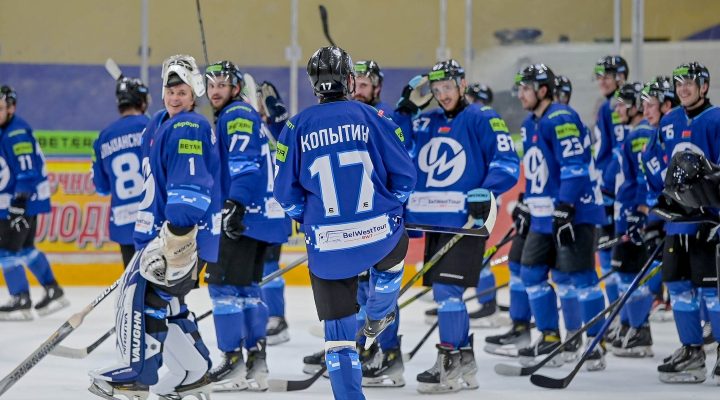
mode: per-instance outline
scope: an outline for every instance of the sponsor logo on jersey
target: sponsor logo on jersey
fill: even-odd
[[[493,131],[498,132],[502,132],[509,133],[509,131],[505,122],[505,121],[500,118],[491,118],[489,122],[491,127]]]
[[[378,111],[377,115],[381,117],[385,116],[384,115],[384,111],[382,110],[378,110]]]
[[[198,128],[200,127],[199,124],[188,121],[180,121],[182,122],[178,122],[173,125],[173,129],[184,128],[182,127]]]
[[[556,137],[559,139],[563,139],[569,137],[580,137],[580,131],[575,123],[566,123],[559,125],[555,126]]]
[[[461,144],[453,138],[447,137],[435,137],[422,147],[418,155],[418,166],[421,171],[427,173],[426,187],[447,187],[457,182],[462,176],[465,170],[466,164],[466,154]]]
[[[285,162],[287,156],[288,148],[287,146],[280,142],[277,142],[276,156],[276,160],[281,162]]]
[[[202,143],[200,140],[180,139],[178,147],[178,154],[194,154],[201,155],[203,154],[202,147]]]
[[[294,129],[295,127],[295,126],[292,122],[288,120],[286,123],[286,126],[290,129]]]
[[[19,155],[32,154],[33,152],[33,148],[32,143],[28,142],[20,142],[18,143],[17,143],[12,146],[14,155],[18,156]]]
[[[401,128],[399,126],[395,131],[395,133],[402,143],[403,141],[404,143],[404,136]]]
[[[14,136],[26,133],[26,130],[24,129],[17,129],[12,131],[7,134],[8,137],[14,137]]]
[[[243,118],[237,118],[227,122],[227,134],[229,135],[240,132],[245,133],[252,133],[253,129],[253,121]]]

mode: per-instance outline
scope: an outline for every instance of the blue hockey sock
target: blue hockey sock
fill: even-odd
[[[284,296],[285,282],[284,278],[280,276],[262,286],[262,296],[263,302],[267,305],[269,316],[280,317],[285,317],[285,301]],[[267,261],[264,265],[264,276],[271,274],[279,269],[279,264],[277,260],[273,261]]]
[[[12,253],[4,250],[0,250],[0,263],[3,273],[10,295],[16,296],[22,293],[29,293],[29,285],[24,268],[25,259],[17,253]]]
[[[393,349],[398,347],[399,345],[398,333],[400,320],[400,312],[399,307],[396,306],[396,315],[395,319],[391,325],[390,325],[378,336],[377,341],[381,349],[385,351]]]
[[[527,293],[524,285],[520,276],[520,271],[521,267],[519,263],[513,262],[509,262],[510,276],[510,280],[509,284],[510,294],[510,298],[509,315],[513,322],[529,322],[532,316]]]
[[[268,309],[261,297],[261,290],[256,282],[251,285],[238,287],[240,295],[244,298],[243,310],[247,335],[245,341],[245,348],[250,349],[256,346],[257,341],[266,337],[266,329],[268,321]]]
[[[703,345],[703,340],[702,329],[700,315],[700,310],[699,297],[696,289],[690,281],[674,281],[666,283],[670,296],[671,304],[676,326],[680,340],[683,345]]]
[[[27,260],[28,267],[41,285],[45,286],[56,283],[55,278],[46,255],[34,248],[22,249],[22,254],[24,254]]]
[[[465,304],[462,300],[462,294],[466,288],[460,286],[438,283],[432,283],[434,300],[438,303],[438,321],[440,342],[452,345],[455,348],[466,346],[468,342],[469,324],[469,318]]]
[[[627,321],[630,326],[637,329],[646,323],[652,306],[653,296],[647,283],[637,288],[630,296],[623,309],[627,315]],[[620,279],[620,284],[619,288],[622,293],[626,292],[635,277],[635,274],[623,273],[619,273]]]
[[[720,300],[716,288],[702,288],[702,297],[707,308],[709,320],[711,324],[713,336],[716,342],[720,342]]]
[[[491,267],[485,267],[481,270],[476,288],[476,293],[480,293],[487,290],[496,287],[496,282],[495,277],[490,268]],[[496,299],[496,291],[491,291],[477,298],[479,304],[484,304]]]
[[[403,263],[401,262],[396,266],[384,271],[379,271],[374,268],[370,268],[370,276],[368,296],[366,304],[366,311],[368,319],[373,320],[385,319],[386,315],[395,310],[403,273]]]
[[[662,274],[660,273],[656,273],[648,280],[647,284],[651,292],[654,296],[659,297],[663,295],[663,291]],[[657,267],[660,261],[654,261],[651,267],[651,270]]]
[[[609,276],[604,280],[605,284],[605,292],[607,296],[608,302],[611,303],[616,300],[619,296],[618,289],[618,282],[617,273],[616,273]],[[602,274],[604,275],[612,271],[611,259],[612,259],[612,250],[602,250],[598,252]]]
[[[335,400],[364,400],[365,398],[362,392],[362,376],[361,365],[355,344],[356,319],[354,314],[340,319],[325,321],[325,337],[326,363]]]
[[[365,341],[366,337],[362,334],[362,330],[364,326],[366,318],[366,306],[369,293],[369,280],[359,280],[358,283],[357,302],[360,307],[356,315],[357,331],[356,336],[358,339],[357,341],[359,345],[364,346]]]
[[[599,284],[599,280],[597,274],[594,269],[575,272],[570,274],[572,282],[576,289],[581,311],[582,320],[586,323],[599,314],[605,307],[605,299]],[[586,334],[590,337],[596,336],[603,324],[604,319],[599,321],[588,329]]]
[[[530,306],[533,315],[535,319],[538,330],[542,331],[553,330],[557,331],[559,328],[559,316],[557,308],[557,300],[555,291],[547,282],[549,267],[544,265],[527,266],[523,265],[521,269],[521,276],[527,292]]]
[[[245,327],[244,304],[244,299],[238,297],[234,286],[228,285],[223,285],[209,284],[208,287],[213,306],[213,317],[218,347],[221,351],[226,352],[236,351],[242,348],[243,342],[247,334]]]
[[[560,299],[560,300],[565,328],[569,331],[575,331],[581,328],[582,322],[580,306],[576,290],[571,281],[570,274],[556,270],[552,270],[552,279],[556,286],[557,295]]]

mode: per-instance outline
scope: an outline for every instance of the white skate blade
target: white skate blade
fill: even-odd
[[[518,356],[518,348],[512,344],[504,345],[486,344],[483,349],[487,353],[506,357],[517,358]]]
[[[632,348],[628,349],[622,348],[613,348],[612,351],[613,354],[618,357],[633,358],[638,358],[653,357],[654,355],[651,346],[639,346]]]
[[[507,317],[497,312],[489,316],[481,318],[470,318],[470,328],[488,329],[497,328],[511,325],[512,321]]]
[[[45,307],[35,310],[39,316],[45,316],[49,315],[69,306],[70,302],[63,296],[59,298],[52,301]]]
[[[664,383],[675,384],[684,384],[701,383],[706,380],[706,371],[705,367],[700,369],[690,370],[674,373],[660,373],[659,376],[660,381]]]
[[[243,379],[229,379],[212,384],[212,392],[221,392],[219,393],[228,392],[238,392],[242,391],[247,390],[249,386],[247,382]]]
[[[405,381],[402,375],[395,376],[383,375],[384,376],[374,378],[370,378],[362,377],[362,387],[405,387]]]
[[[587,371],[592,372],[605,370],[606,366],[606,362],[604,358],[604,356],[602,359],[596,360],[587,360],[585,366]]]
[[[417,391],[422,394],[440,394],[457,392],[462,390],[462,384],[455,380],[451,381],[436,383],[428,383],[418,382]]]
[[[27,309],[28,310],[17,310],[10,312],[4,312],[0,313],[0,321],[32,321],[34,318],[31,310]]]
[[[266,342],[268,346],[272,346],[287,342],[290,340],[290,336],[288,330],[286,329],[275,335],[269,336],[266,337]]]
[[[100,380],[93,380],[88,390],[90,392],[100,397],[110,400],[146,400],[149,395],[149,391],[117,391],[107,382]]]

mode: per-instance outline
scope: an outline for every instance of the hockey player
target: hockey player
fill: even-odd
[[[133,236],[134,227],[138,205],[142,198],[144,181],[141,169],[141,141],[142,133],[149,120],[145,114],[148,104],[148,88],[138,79],[123,77],[116,84],[116,95],[118,111],[121,117],[102,131],[93,145],[93,162],[92,166],[93,180],[97,193],[101,195],[110,195],[110,239],[119,244],[124,268],[128,265],[135,251]]]
[[[29,292],[29,286],[24,268],[25,264],[42,285],[46,294],[34,307],[38,315],[45,316],[69,305],[61,288],[56,281],[45,254],[35,248],[34,242],[38,215],[50,212],[50,189],[46,177],[44,156],[33,135],[33,131],[29,124],[16,114],[17,94],[10,86],[2,85],[0,90],[0,187],[0,264],[11,298],[7,304],[0,306],[0,320],[33,320],[32,305]]]
[[[309,60],[307,70],[314,92],[321,103],[305,110],[288,121],[280,136],[277,147],[274,195],[288,214],[302,225],[305,233],[312,287],[319,319],[325,323],[326,363],[335,399],[364,399],[361,386],[361,367],[356,347],[357,274],[369,269],[370,288],[363,331],[367,345],[393,322],[408,241],[403,222],[403,205],[415,185],[416,175],[410,159],[402,143],[404,136],[401,129],[375,109],[359,102],[347,101],[347,96],[353,93],[355,84],[354,69],[349,54],[337,47],[325,47],[316,51]]]
[[[556,76],[554,97],[554,101],[561,104],[568,105],[570,101],[572,94],[572,84],[569,78],[563,75]]]
[[[146,127],[142,144],[144,184],[144,197],[138,208],[135,236],[137,251],[121,280],[115,323],[121,364],[91,372],[92,382],[89,390],[98,396],[109,399],[146,399],[149,391],[165,399],[181,399],[187,396],[206,399],[210,381],[207,374],[211,364],[208,350],[203,342],[193,317],[183,299],[198,284],[198,274],[205,263],[217,261],[221,227],[222,189],[223,179],[222,150],[209,122],[201,115],[193,111],[196,102],[205,92],[203,76],[192,56],[176,55],[164,61],[162,71],[164,109],[155,114]],[[164,365],[168,371],[158,380],[158,369]]]
[[[706,379],[705,354],[702,347],[703,341],[700,312],[701,302],[705,300],[713,323],[718,320],[713,318],[720,310],[715,283],[715,247],[719,240],[713,229],[714,224],[705,223],[695,224],[681,224],[670,222],[665,224],[666,235],[663,252],[663,279],[669,291],[675,322],[682,347],[663,360],[663,364],[657,367],[661,381],[667,383],[700,383]],[[703,65],[696,62],[681,64],[673,72],[675,92],[682,106],[674,108],[661,119],[657,141],[663,146],[652,146],[653,153],[646,156],[645,168],[649,190],[657,193],[663,188],[658,186],[664,175],[668,180],[673,177],[665,175],[665,167],[674,154],[686,150],[701,154],[714,163],[720,162],[720,109],[712,105],[707,97],[710,80],[708,69]],[[686,210],[670,197],[663,195],[658,200],[658,208],[674,213],[687,214]],[[720,326],[712,326],[716,342],[720,339]],[[718,372],[717,365],[714,372]]]
[[[630,127],[630,131],[624,141],[620,144],[619,155],[620,170],[615,179],[616,184],[615,201],[615,237],[625,236],[628,240],[620,242],[612,248],[612,266],[619,276],[619,293],[625,292],[648,258],[643,236],[647,210],[646,197],[646,190],[639,185],[645,181],[641,178],[640,164],[640,155],[656,129],[643,116],[644,111],[642,95],[644,86],[639,82],[623,84],[619,89],[614,100],[614,110],[618,114],[620,122]],[[648,318],[653,299],[648,283],[634,290],[621,312],[621,326],[611,343],[613,353],[618,356],[637,357],[652,357],[652,338]]]
[[[272,188],[272,157],[260,114],[239,98],[244,83],[241,71],[231,61],[219,61],[206,68],[207,95],[215,112],[217,133],[223,147],[227,149],[229,170],[229,186],[223,209],[223,234],[220,239],[219,261],[208,265],[205,277],[213,304],[213,314],[218,345],[223,354],[222,360],[210,373],[211,380],[219,383],[213,388],[218,392],[248,389],[263,391],[267,389],[266,338],[268,311],[258,284],[262,277],[267,246],[271,243],[284,243],[290,233],[283,210],[272,201],[269,192]],[[247,364],[243,360],[243,346],[247,351]]]
[[[567,286],[578,293],[579,307],[566,307],[562,291],[560,295],[566,325],[578,324],[578,314],[586,323],[604,308],[604,300],[594,267],[594,225],[601,223],[604,217],[599,190],[591,176],[591,156],[588,150],[590,140],[577,113],[570,107],[552,102],[555,80],[553,72],[542,63],[524,67],[516,76],[514,86],[523,108],[530,111],[521,128],[525,152],[524,161],[526,183],[525,200],[531,215],[530,231],[526,238],[521,257],[521,278],[526,289],[531,309],[541,335],[535,343],[519,351],[522,364],[530,364],[537,356],[549,353],[560,344],[559,319],[555,290],[548,284],[548,273],[552,268],[553,280],[567,282]],[[604,369],[604,351],[600,346],[591,353],[587,369]],[[586,332],[589,337],[596,335],[601,326],[595,325]],[[565,361],[559,358],[552,361],[549,365],[559,366]]]
[[[493,101],[493,93],[490,87],[484,84],[480,83],[474,83],[469,85],[465,94],[466,100],[469,104],[475,103],[481,106],[491,106]]]
[[[617,164],[613,160],[613,149],[624,140],[626,129],[611,106],[611,100],[619,87],[623,85],[629,74],[629,68],[625,59],[618,55],[609,55],[599,59],[596,63],[594,72],[601,95],[605,98],[598,111],[592,137],[595,168],[600,172],[601,189],[603,193],[603,202],[605,206],[606,221],[602,224],[598,236],[598,245],[603,244],[613,237],[614,232],[613,213],[613,196],[615,189],[614,177],[617,172]],[[615,301],[618,297],[618,277],[614,274],[605,279],[605,290],[609,302]],[[606,274],[611,271],[611,249],[598,251],[602,274]],[[611,330],[615,331],[615,325]]]
[[[468,104],[464,95],[467,88],[464,69],[453,59],[436,63],[428,74],[433,95],[441,107],[422,114],[415,121],[413,134],[417,151],[414,162],[418,172],[418,183],[408,203],[408,221],[430,225],[459,227],[466,224],[468,217],[474,218],[483,213],[471,206],[466,206],[466,197],[477,196],[487,198],[502,194],[516,184],[519,173],[519,161],[505,123],[491,107]],[[432,286],[434,299],[438,305],[439,340],[437,361],[434,366],[417,376],[419,393],[441,393],[478,388],[472,338],[469,334],[469,316],[462,297],[466,287],[476,287],[482,265],[484,238],[465,236],[447,252],[424,277],[424,284]],[[425,233],[425,262],[429,259],[451,238],[452,234]],[[488,203],[481,203],[483,207],[490,207]]]

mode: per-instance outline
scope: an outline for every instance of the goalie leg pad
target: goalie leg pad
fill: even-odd
[[[552,279],[556,286],[557,294],[560,300],[565,327],[568,331],[575,331],[581,328],[582,322],[581,312],[576,287],[572,284],[570,274],[556,270],[552,270]]]
[[[557,309],[557,303],[556,294],[553,288],[548,284],[548,275],[549,267],[546,265],[522,265],[521,272],[521,277],[527,291],[530,307],[535,318],[537,327],[539,331],[558,330],[559,326],[559,315]]]
[[[16,296],[22,293],[29,293],[29,285],[24,268],[25,264],[25,259],[18,253],[12,252],[5,250],[0,250],[0,263],[5,280],[7,284],[10,295]]]
[[[579,271],[570,273],[572,284],[576,289],[580,306],[581,315],[583,322],[587,323],[605,308],[605,299],[603,295],[602,290],[599,285],[599,280],[596,272],[593,268],[587,270]],[[602,319],[587,330],[587,336],[596,336],[600,330],[604,321]]]
[[[226,353],[239,350],[247,334],[245,327],[244,305],[245,299],[238,296],[237,289],[234,285],[224,285],[208,284],[209,292],[213,305],[213,316],[218,346],[220,350]]]
[[[666,282],[670,297],[673,314],[680,341],[684,345],[703,345],[703,340],[700,313],[699,297],[696,289],[689,280],[676,281]]]
[[[434,300],[438,303],[438,323],[440,342],[452,345],[454,349],[467,346],[469,342],[468,334],[469,332],[469,317],[466,306],[462,299],[465,288],[461,286],[438,283],[434,283],[432,287]]]

